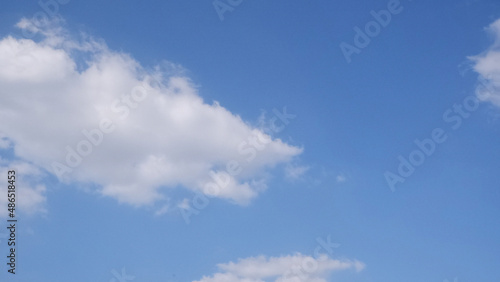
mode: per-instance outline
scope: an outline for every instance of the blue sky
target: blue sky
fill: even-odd
[[[424,1],[397,0],[369,1],[156,1],[23,1],[4,3],[0,12],[0,180],[7,182],[7,170],[15,169],[18,176],[16,275],[8,274],[6,228],[0,230],[0,281],[78,281],[254,282],[421,281],[500,281],[500,186],[500,118],[500,3],[492,0]],[[7,227],[7,187],[2,187],[0,218]],[[349,47],[356,52],[346,54],[341,45]]]

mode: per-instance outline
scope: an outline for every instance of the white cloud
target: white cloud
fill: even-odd
[[[277,282],[326,282],[330,274],[335,271],[339,271],[351,269],[359,272],[364,269],[365,265],[357,260],[334,260],[325,255],[315,258],[298,253],[297,254],[278,257],[267,257],[263,256],[253,257],[238,260],[236,263],[232,262],[220,264],[216,267],[221,271],[210,276],[205,276],[200,280],[193,282],[268,282],[272,281]]]
[[[47,188],[43,185],[38,184],[44,175],[42,171],[29,163],[18,161],[8,163],[4,160],[0,159],[0,176],[7,185],[0,185],[0,194],[2,195],[0,198],[0,217],[8,217],[9,213],[7,209],[8,202],[7,191],[8,188],[7,183],[8,170],[15,170],[15,182],[13,182],[15,189],[15,211],[16,217],[21,212],[26,214],[45,213],[46,211],[45,207],[46,199],[45,193]]]
[[[494,38],[494,42],[488,50],[479,55],[468,58],[474,63],[473,69],[480,75],[480,84],[476,90],[476,94],[479,99],[483,101],[487,101],[499,107],[500,107],[500,19],[491,24],[487,29]]]
[[[223,182],[216,196],[238,204],[247,204],[266,188],[264,171],[281,163],[287,163],[302,152],[301,148],[289,145],[264,133],[217,103],[209,104],[204,102],[188,78],[174,69],[163,70],[158,67],[148,71],[128,55],[108,49],[105,44],[86,36],[76,40],[70,38],[59,22],[43,23],[22,19],[17,26],[42,33],[45,39],[37,41],[7,37],[0,40],[0,136],[8,138],[17,157],[58,176],[61,181],[97,184],[99,193],[136,206],[151,204],[169,198],[168,190],[175,187],[183,187],[193,191],[204,191],[207,184],[217,178]],[[227,173],[229,167],[233,168],[236,161],[239,165],[233,176]],[[7,141],[0,139],[0,146],[5,147]]]

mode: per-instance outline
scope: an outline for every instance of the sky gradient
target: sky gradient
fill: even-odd
[[[187,1],[113,1],[24,0],[4,3],[0,12],[0,179],[5,184],[0,187],[0,281],[41,282],[76,281],[255,282],[500,281],[500,142],[500,2],[492,0],[396,1],[249,1],[245,0]],[[17,170],[16,275],[8,274],[7,170]]]

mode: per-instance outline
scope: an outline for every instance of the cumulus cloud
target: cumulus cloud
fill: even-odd
[[[335,260],[323,255],[317,258],[297,253],[298,254],[278,257],[270,257],[260,256],[241,259],[237,263],[232,262],[220,264],[216,267],[221,271],[210,276],[206,276],[199,280],[194,282],[295,282],[326,282],[330,274],[335,271],[339,271],[351,269],[359,272],[364,269],[365,265],[357,260]]]
[[[498,19],[489,26],[486,30],[494,37],[494,41],[490,48],[481,54],[469,58],[473,63],[473,69],[480,75],[479,79],[480,83],[476,90],[476,94],[479,99],[483,101],[487,101],[499,107],[500,107],[500,19]]]
[[[281,163],[288,163],[303,150],[288,144],[251,125],[216,102],[206,103],[188,78],[178,68],[144,67],[129,55],[111,50],[101,41],[84,35],[74,40],[62,26],[61,21],[44,22],[22,19],[16,27],[39,33],[41,39],[37,41],[7,36],[0,40],[0,133],[0,148],[12,147],[16,157],[56,176],[65,183],[88,183],[97,188],[99,193],[136,206],[151,204],[169,198],[169,189],[180,187],[204,193],[208,190],[215,196],[242,205],[247,204],[266,188],[264,171]],[[217,189],[206,189],[213,183],[219,184]]]

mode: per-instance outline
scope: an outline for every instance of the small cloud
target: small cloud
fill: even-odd
[[[14,161],[7,165],[0,163],[0,175],[6,176],[9,170],[15,170],[15,174],[16,178],[14,184],[16,188],[16,206],[20,212],[30,215],[38,213],[46,213],[45,205],[46,201],[46,186],[39,184],[41,180],[45,175],[36,167],[28,163],[19,161]],[[3,184],[0,188],[1,195],[7,195],[8,186]],[[0,197],[0,206],[7,206],[8,202],[7,197]],[[0,209],[0,217],[7,217],[8,213],[7,209]]]
[[[365,264],[356,260],[336,260],[329,258],[325,255],[316,258],[298,253],[297,254],[277,257],[270,257],[262,256],[240,259],[236,262],[231,262],[216,265],[220,271],[210,276],[205,276],[200,280],[193,282],[261,282],[266,281],[270,282],[303,281],[326,282],[331,273],[336,271],[353,270],[360,272],[365,268]]]
[[[159,209],[155,212],[156,217],[157,216],[160,216],[168,212],[169,210],[169,206],[170,205],[166,204],[164,205]]]
[[[297,180],[302,179],[303,175],[311,168],[307,166],[303,166],[288,164],[285,168],[285,175],[288,180]]]
[[[339,183],[343,183],[347,181],[347,177],[343,174],[340,174],[336,176],[336,182]]]
[[[479,74],[479,84],[476,90],[476,95],[479,100],[489,102],[496,106],[500,107],[500,18],[489,26],[486,30],[494,37],[494,41],[490,47],[483,53],[469,58],[472,62],[474,71]]]

